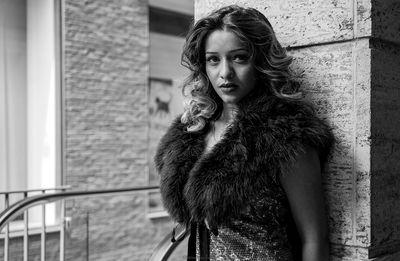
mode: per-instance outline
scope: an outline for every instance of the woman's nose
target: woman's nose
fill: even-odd
[[[228,61],[224,61],[221,63],[220,76],[223,79],[229,79],[233,78],[234,74],[234,71],[231,65]]]

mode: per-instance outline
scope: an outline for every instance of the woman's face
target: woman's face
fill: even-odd
[[[242,44],[237,36],[232,32],[225,30],[215,30],[206,39],[205,43],[206,73],[215,91],[225,104],[236,104],[254,89],[256,84],[255,70],[253,64],[253,59],[250,55],[249,50]]]

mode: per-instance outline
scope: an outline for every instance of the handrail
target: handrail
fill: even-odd
[[[115,189],[92,190],[82,191],[74,191],[62,192],[47,194],[43,194],[29,197],[15,203],[0,213],[0,233],[8,221],[21,214],[25,210],[29,208],[37,205],[50,203],[58,200],[62,199],[93,196],[100,195],[108,195],[126,193],[130,193],[147,190],[154,190],[159,189],[159,186],[147,186],[143,187],[135,187]]]
[[[20,190],[4,191],[0,191],[0,195],[11,194],[18,194],[35,192],[50,191],[58,191],[65,190],[71,188],[71,186],[70,185],[66,185],[64,186],[52,187],[46,188],[28,189],[24,190]]]

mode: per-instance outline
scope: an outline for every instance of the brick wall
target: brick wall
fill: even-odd
[[[65,164],[64,183],[72,186],[73,189],[100,189],[147,185],[148,158],[147,154],[148,134],[148,117],[147,100],[149,31],[148,26],[148,3],[144,0],[121,0],[79,1],[65,0],[64,77],[65,81],[64,92],[65,152]],[[144,260],[151,253],[152,249],[171,228],[171,224],[164,220],[150,220],[146,215],[147,193],[138,193],[130,196],[117,196],[67,201],[67,215],[72,217],[71,227],[66,236],[67,260]]]

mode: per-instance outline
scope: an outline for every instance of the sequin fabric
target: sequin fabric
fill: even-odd
[[[210,260],[221,261],[275,261],[279,260],[292,261],[293,259],[290,249],[285,248],[277,249],[274,247],[270,247],[267,242],[261,238],[263,231],[259,230],[258,234],[253,237],[248,237],[229,228],[219,229],[219,236],[212,235],[210,245]],[[240,224],[244,227],[248,227],[248,224]]]
[[[260,193],[259,197],[251,201],[251,203],[243,212],[241,216],[230,221],[228,225],[218,228],[218,236],[211,234],[210,247],[210,260],[217,261],[295,261],[292,245],[289,238],[290,231],[289,225],[291,217],[286,198],[280,189],[275,187],[267,189]],[[200,260],[198,255],[196,260]]]

